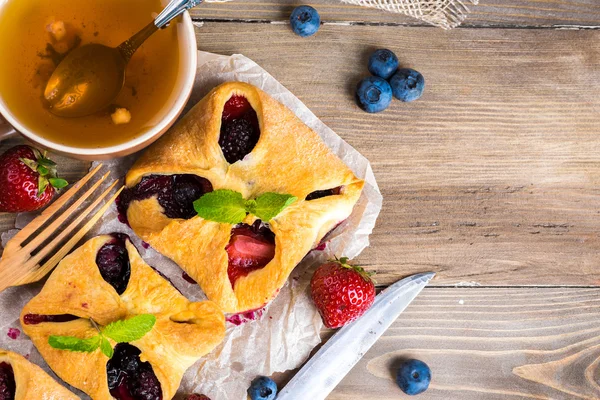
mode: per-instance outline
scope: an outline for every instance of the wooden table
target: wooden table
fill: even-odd
[[[238,0],[230,4],[205,4],[194,12],[200,49],[224,54],[243,53],[263,66],[310,107],[323,121],[370,159],[384,197],[384,207],[370,246],[358,260],[375,273],[381,287],[417,271],[434,270],[439,275],[376,344],[329,398],[334,399],[404,399],[391,375],[399,357],[417,357],[432,366],[433,382],[421,399],[600,399],[600,137],[600,3],[596,0],[482,0],[462,27],[447,32],[408,18],[341,4],[333,0],[313,0],[325,23],[315,38],[302,39],[292,34],[284,22],[296,3],[291,0]],[[354,85],[366,72],[366,61],[371,50],[384,46],[397,51],[402,65],[416,68],[426,76],[427,87],[422,100],[407,105],[396,101],[386,112],[372,116],[359,110],[353,99]],[[64,176],[71,181],[81,177],[88,164],[59,158]],[[12,227],[13,216],[0,214],[0,232]],[[0,152],[15,144],[15,140],[0,144]]]

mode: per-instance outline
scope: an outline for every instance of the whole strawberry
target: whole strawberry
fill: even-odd
[[[339,260],[332,260],[320,266],[314,274],[311,280],[311,292],[312,298],[321,316],[326,327],[335,329],[343,326],[355,320],[364,314],[373,304],[375,296],[375,286],[368,273],[360,267],[347,264],[348,259],[344,257]]]
[[[66,181],[57,177],[56,172],[56,164],[41,154],[38,150],[26,145],[19,145],[8,150],[0,156],[0,212],[21,212],[37,210],[49,203],[57,190],[68,185]]]

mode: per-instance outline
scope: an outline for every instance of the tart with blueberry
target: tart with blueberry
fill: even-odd
[[[64,381],[88,394],[93,400],[152,400],[171,399],[175,394],[185,371],[195,362],[219,344],[224,337],[225,329],[224,314],[212,301],[190,302],[163,276],[144,262],[126,235],[116,234],[95,237],[64,258],[49,278],[40,293],[25,306],[21,315],[22,327],[53,371]],[[141,315],[153,315],[155,321],[150,330],[140,338],[129,342],[107,339],[112,356],[108,357],[103,346],[94,350],[74,351],[56,348],[50,337],[73,337],[83,341],[98,336],[104,329],[117,321],[126,321]]]
[[[77,400],[81,399],[60,385],[43,370],[20,355],[12,352],[0,349],[0,399],[5,400]]]
[[[273,299],[285,283],[294,267],[313,249],[319,245],[327,233],[349,217],[361,193],[364,183],[327,146],[316,133],[307,126],[290,110],[256,87],[241,82],[229,82],[216,87],[190,111],[173,129],[145,151],[126,175],[126,188],[118,201],[119,211],[135,232],[155,249],[173,260],[199,284],[210,300],[215,301],[225,312],[238,313],[260,308]],[[269,192],[291,196],[298,199],[270,220],[261,220],[249,212],[241,223],[225,223],[201,218],[194,209],[194,201],[217,189],[238,192],[246,202]]]

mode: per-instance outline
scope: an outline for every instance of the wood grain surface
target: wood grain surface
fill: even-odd
[[[600,398],[599,374],[598,365],[600,361],[600,312],[598,306],[600,289],[536,289],[430,288],[423,291],[349,374],[328,399],[333,400],[391,399],[407,399],[394,383],[394,372],[403,358],[417,358],[427,363],[432,370],[432,381],[428,391],[418,396],[420,400],[468,400],[545,399],[564,400]]]
[[[306,2],[295,0],[236,0],[226,3],[206,3],[192,11],[193,18],[200,20],[275,22],[286,21],[294,7],[301,4],[310,4],[318,9],[324,23],[372,24],[376,25],[385,24],[418,26],[425,23],[410,17],[342,3],[337,0],[313,0]],[[492,26],[509,27],[552,27],[556,28],[569,27],[600,27],[600,3],[596,0],[481,0],[478,5],[473,5],[468,1],[464,1],[471,12],[463,24],[464,27],[488,27]]]
[[[267,69],[328,125],[371,160],[384,200],[384,207],[369,247],[358,260],[376,273],[380,287],[411,273],[434,269],[438,274],[431,287],[424,291],[328,398],[335,400],[406,398],[394,384],[392,372],[404,356],[425,360],[433,369],[432,386],[420,399],[494,400],[499,399],[599,399],[600,319],[598,304],[600,277],[600,137],[597,132],[600,121],[600,29],[600,4],[595,0],[483,0],[461,28],[448,32],[420,25],[419,21],[327,0],[314,0],[326,22],[316,37],[303,39],[293,36],[285,22],[296,1],[272,1],[240,0],[231,3],[206,4],[194,11],[200,49],[224,54],[243,53]],[[353,97],[354,86],[366,73],[367,54],[380,46],[396,50],[403,66],[414,67],[424,73],[428,85],[422,100],[409,104],[394,102],[386,112],[372,116],[357,109]],[[57,156],[64,177],[73,181],[84,175],[89,164]],[[0,213],[0,232],[14,226],[14,215]],[[0,152],[21,141],[0,142]]]

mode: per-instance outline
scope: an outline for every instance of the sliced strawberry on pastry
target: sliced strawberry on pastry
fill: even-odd
[[[255,224],[251,226],[243,224],[233,229],[230,241],[226,248],[228,255],[228,276],[233,287],[236,281],[239,277],[248,275],[252,271],[262,268],[268,264],[273,258],[275,254],[275,249],[274,236],[268,228],[255,228],[260,225]]]

